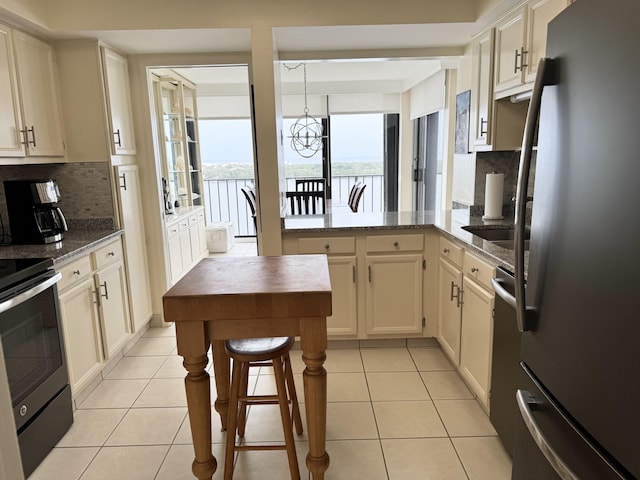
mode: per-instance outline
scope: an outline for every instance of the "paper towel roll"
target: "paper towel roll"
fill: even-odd
[[[483,219],[492,220],[503,219],[502,213],[503,203],[503,194],[504,174],[492,173],[486,175],[485,198],[485,207]]]

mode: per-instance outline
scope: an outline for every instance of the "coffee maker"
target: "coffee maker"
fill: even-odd
[[[60,198],[60,194],[57,184],[51,179],[44,180],[18,180],[4,181],[4,186],[12,240],[12,244],[46,244],[58,242],[63,239],[64,233],[68,230],[65,218],[57,204]]]

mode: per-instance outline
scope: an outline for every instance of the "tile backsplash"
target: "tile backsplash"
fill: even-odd
[[[93,224],[108,228],[113,228],[115,216],[108,162],[94,162],[90,163],[76,163],[54,164],[11,166],[0,166],[0,213],[4,225],[5,233],[10,229],[3,181],[21,179],[52,179],[56,181],[59,187],[61,198],[58,205],[64,214],[70,227],[78,225],[88,228]]]
[[[512,200],[515,196],[516,191],[520,151],[499,151],[497,152],[478,152],[476,156],[476,165],[475,184],[474,205],[470,207],[472,213],[480,215],[484,213],[486,177],[487,174],[495,172],[504,174],[503,200],[503,215],[507,218],[514,216],[515,202]],[[532,155],[528,194],[533,197],[533,189],[535,173],[536,150]]]

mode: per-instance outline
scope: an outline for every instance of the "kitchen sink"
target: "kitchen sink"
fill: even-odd
[[[491,242],[497,246],[507,249],[514,249],[514,241],[515,233],[513,225],[493,225],[491,226],[464,226],[463,229],[474,235]],[[528,251],[529,245],[529,231],[525,230],[525,243],[524,248]]]

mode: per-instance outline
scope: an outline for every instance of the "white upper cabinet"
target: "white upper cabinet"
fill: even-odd
[[[526,15],[526,8],[523,7],[509,16],[496,26],[495,57],[494,90],[497,93],[512,87],[518,86],[523,83],[524,77],[522,67],[526,60],[527,51],[524,44],[525,37]]]
[[[51,46],[33,37],[0,25],[0,91],[3,100],[0,106],[0,157],[59,157],[65,155],[65,147],[57,79],[57,70],[53,50]]]
[[[538,61],[546,53],[546,39],[548,23],[572,2],[568,0],[532,0],[503,19],[496,27],[495,49],[494,92],[498,97],[502,91],[507,95],[514,92],[509,91],[535,79]]]
[[[112,155],[131,155],[136,153],[135,139],[129,82],[129,76],[126,58],[102,46],[101,50],[104,69],[104,80],[108,103],[110,126]]]
[[[545,56],[546,50],[547,24],[571,3],[571,1],[565,0],[534,0],[528,5],[527,20],[527,37],[528,55],[525,72],[525,82],[534,82],[539,60]]]
[[[53,48],[49,45],[35,38],[18,31],[14,31],[13,36],[17,74],[23,118],[23,133],[28,155],[33,156],[64,156],[65,150],[60,102],[58,93],[57,74]]]
[[[67,136],[67,152],[68,162],[100,162],[111,161],[116,164],[114,157],[125,155],[134,155],[136,152],[127,63],[125,58],[100,44],[97,40],[63,40],[55,42],[55,47],[61,83],[61,91],[64,107],[64,119]]]
[[[23,157],[25,152],[20,131],[21,119],[20,105],[18,99],[13,56],[13,48],[10,29],[0,25],[0,95],[2,99],[0,106],[0,156],[5,157],[16,156]]]
[[[473,141],[475,145],[490,145],[493,96],[493,70],[494,48],[494,29],[490,29],[475,41],[473,47],[473,85],[475,89],[475,94],[472,94],[473,103],[472,108],[472,119],[474,126],[474,134]]]

